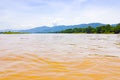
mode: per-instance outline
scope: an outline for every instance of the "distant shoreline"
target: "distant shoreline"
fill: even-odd
[[[36,34],[40,33],[38,34],[49,33],[67,33],[80,34],[119,34],[120,32],[120,24],[115,25],[117,26],[112,26],[108,24],[109,25],[105,25],[96,27],[91,26],[80,28],[70,28],[58,31],[50,31],[40,32],[38,28],[38,31],[34,32],[36,31],[10,31],[0,32],[0,34],[34,34],[38,33]]]

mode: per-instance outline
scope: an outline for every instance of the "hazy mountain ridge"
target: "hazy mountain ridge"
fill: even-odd
[[[68,29],[79,28],[85,28],[89,26],[96,27],[104,25],[105,25],[107,24],[99,23],[88,23],[90,24],[85,24],[71,25],[60,25],[51,27],[47,26],[42,26],[29,29],[21,30],[9,30],[11,29],[7,30],[0,30],[1,32],[10,31],[19,32],[23,32],[36,33],[44,33],[53,32],[57,32]],[[112,24],[110,25],[114,26],[117,24]]]
[[[50,27],[47,26],[37,27],[31,29],[23,30],[19,30],[19,32],[24,32],[37,33],[43,33],[52,32],[56,32],[67,29],[74,28],[81,28],[90,26],[95,27],[104,25],[106,24],[98,23],[91,23],[87,24],[83,24],[75,25],[64,26],[66,25],[61,25]]]

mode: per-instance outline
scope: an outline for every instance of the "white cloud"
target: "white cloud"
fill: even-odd
[[[28,28],[39,26],[47,25],[51,26],[55,24],[67,25],[84,23],[95,22],[112,23],[118,23],[120,20],[119,13],[120,15],[119,6],[119,1],[117,0],[80,0],[1,0],[0,5],[0,29],[13,28],[17,29]]]

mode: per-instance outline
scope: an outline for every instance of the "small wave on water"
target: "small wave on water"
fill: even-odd
[[[69,58],[71,55],[66,55],[68,54],[63,55],[59,55],[59,60],[55,60],[55,58],[54,53],[52,57],[47,56],[42,56],[38,54],[26,53],[24,54],[5,54],[0,56],[0,80],[120,80],[120,58],[115,56],[111,56],[105,55],[107,56],[97,55],[90,55],[83,57],[75,58]],[[67,57],[63,57],[66,56],[68,56],[68,59]],[[72,55],[72,57],[74,57],[74,55]]]

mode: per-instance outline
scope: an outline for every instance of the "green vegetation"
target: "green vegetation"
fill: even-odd
[[[9,31],[5,32],[0,32],[0,34],[27,34],[24,32],[16,32]]]
[[[116,34],[120,33],[120,24],[115,25],[117,26],[112,26],[108,24],[109,25],[107,25],[96,27],[95,28],[91,26],[89,26],[85,28],[78,28],[68,29],[58,32],[61,33],[93,33],[106,34],[111,34],[115,33]]]

